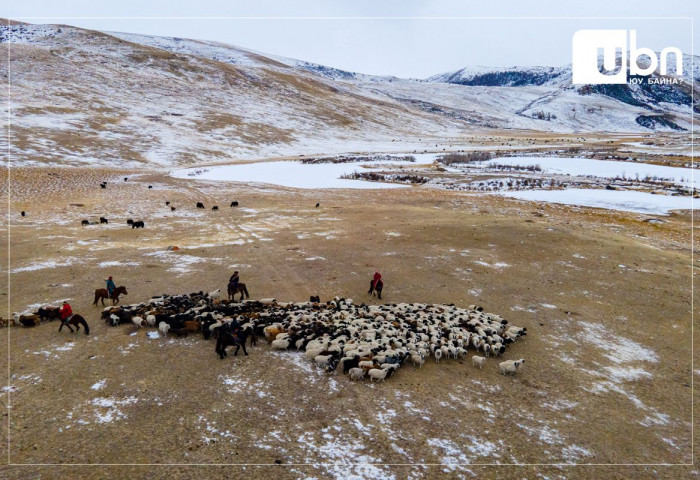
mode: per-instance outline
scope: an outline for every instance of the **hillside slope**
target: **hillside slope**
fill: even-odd
[[[691,128],[690,105],[659,102],[651,109],[645,104],[626,103],[603,92],[580,92],[561,82],[546,81],[522,86],[475,86],[364,75],[301,61],[263,54],[221,43],[130,34],[96,32],[68,26],[19,24],[0,27],[0,41],[10,48],[10,91],[12,158],[16,164],[46,163],[164,167],[306,154],[363,151],[409,151],[426,147],[426,138],[455,139],[489,129],[511,129],[569,133],[590,131],[643,132]],[[2,63],[0,75],[8,79],[7,64]],[[642,124],[636,120],[641,116],[651,117]]]

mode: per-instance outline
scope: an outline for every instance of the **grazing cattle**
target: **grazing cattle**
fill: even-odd
[[[82,225],[84,226],[89,225],[89,221],[87,220],[82,220],[81,222],[81,226]]]
[[[104,217],[100,217],[100,224],[108,224],[108,219],[107,219]]]
[[[175,211],[176,209],[177,208],[172,206],[170,207],[171,211]]]
[[[148,187],[148,189],[152,189],[153,188],[150,184]]]
[[[165,204],[166,206],[170,205],[170,201],[166,201]]]
[[[218,211],[218,206],[213,206],[212,209],[212,211]]]
[[[196,207],[197,208],[203,208],[201,209],[205,208],[203,203],[201,202],[197,202]]]
[[[144,228],[145,225],[143,221],[136,221],[132,223],[132,229],[137,228]]]
[[[320,207],[320,203],[316,203],[315,207],[318,208]]]
[[[105,189],[106,187],[106,182],[102,182],[100,185],[102,189]]]
[[[126,221],[127,225],[131,225],[135,222],[131,219],[129,219]]]
[[[21,215],[23,218],[26,214],[25,213],[25,211],[21,211]]]
[[[235,207],[239,206],[239,202],[237,201],[233,201],[232,203],[231,201],[230,207]]]
[[[128,177],[124,177],[124,178],[125,183],[128,179]]]

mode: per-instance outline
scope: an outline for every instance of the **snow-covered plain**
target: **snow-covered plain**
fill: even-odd
[[[584,158],[546,157],[500,157],[479,164],[486,167],[496,164],[504,165],[523,166],[538,165],[544,173],[578,176],[591,176],[603,178],[619,178],[633,180],[641,180],[647,178],[654,179],[654,178],[667,180],[679,185],[690,186],[693,180],[696,187],[700,181],[700,175],[695,178],[693,169],[666,166],[644,163],[588,159]]]
[[[244,182],[267,183],[287,187],[307,189],[329,189],[334,188],[357,189],[404,188],[408,186],[396,184],[353,180],[340,178],[341,176],[358,171],[366,172],[379,170],[369,166],[387,162],[332,163],[304,164],[300,162],[287,161],[264,162],[214,167],[177,170],[170,174],[177,178],[195,178],[199,180],[211,180]],[[416,165],[412,162],[403,162],[398,161],[390,163]]]
[[[645,192],[595,189],[567,189],[565,190],[545,190],[511,191],[499,193],[504,196],[531,201],[541,201],[569,205],[592,207],[631,212],[656,215],[668,215],[671,210],[699,209],[700,203],[694,203],[691,196],[682,196],[657,195]]]

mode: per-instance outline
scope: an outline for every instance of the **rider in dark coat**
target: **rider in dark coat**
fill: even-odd
[[[236,291],[237,288],[239,283],[239,276],[238,271],[235,271],[231,277],[230,278],[229,282],[230,290]]]

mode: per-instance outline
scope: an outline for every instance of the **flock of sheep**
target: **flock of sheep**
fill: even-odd
[[[406,363],[420,368],[430,356],[436,361],[465,358],[472,351],[472,365],[481,368],[488,362],[488,357],[500,357],[506,352],[507,346],[526,335],[526,329],[511,324],[496,314],[486,313],[479,307],[473,305],[466,309],[450,305],[407,303],[376,305],[357,305],[350,299],[337,298],[326,303],[315,302],[285,303],[270,299],[238,303],[219,299],[216,291],[210,295],[203,292],[187,295],[153,297],[150,301],[141,304],[106,308],[101,315],[103,319],[114,326],[127,323],[158,328],[163,335],[174,334],[181,336],[200,331],[205,339],[231,332],[230,325],[235,325],[245,338],[251,336],[251,346],[258,337],[264,335],[273,350],[288,350],[303,351],[308,360],[329,372],[341,369],[353,380],[385,380]],[[502,374],[516,374],[525,359],[500,361],[499,368]]]

